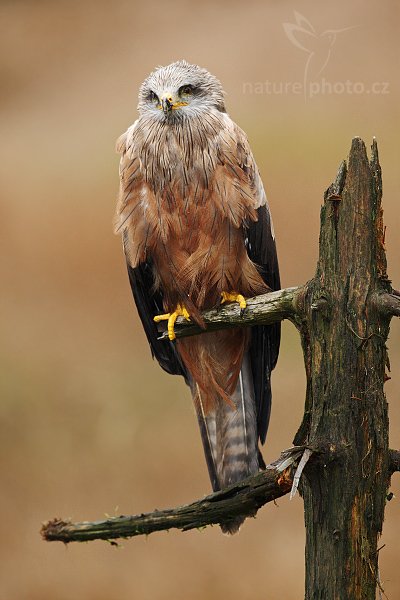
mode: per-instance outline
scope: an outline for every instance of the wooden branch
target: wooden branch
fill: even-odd
[[[235,516],[242,515],[254,516],[260,507],[288,493],[291,489],[293,481],[292,467],[302,457],[305,446],[291,448],[281,453],[280,458],[266,467],[264,471],[224,490],[209,495],[202,499],[180,507],[132,516],[121,516],[99,521],[75,523],[54,519],[44,524],[41,531],[42,537],[47,541],[60,541],[67,543],[74,541],[87,541],[97,539],[109,540],[144,535],[157,531],[175,528],[185,531],[214,524],[226,523]]]
[[[400,451],[391,449],[390,451],[389,449],[389,469],[390,473],[399,472],[400,470]]]
[[[306,532],[306,599],[311,600],[338,598],[342,600],[374,600],[379,577],[377,544],[382,528],[385,504],[391,475],[400,469],[400,451],[389,450],[387,404],[384,392],[385,370],[388,360],[386,344],[391,317],[400,315],[400,292],[392,289],[387,273],[382,203],[382,184],[377,145],[374,139],[369,162],[363,140],[354,138],[348,162],[342,162],[335,180],[325,194],[322,208],[319,255],[315,277],[302,287],[290,288],[249,299],[243,316],[235,303],[202,313],[208,330],[273,323],[285,319],[291,320],[300,330],[307,380],[305,413],[293,447],[262,472],[226,489],[181,507],[133,516],[122,516],[95,522],[73,523],[55,519],[42,526],[44,540],[65,542],[125,538],[175,528],[186,530],[214,524],[227,524],[237,516],[254,516],[261,506],[297,488],[298,479],[312,449],[318,448],[307,464],[299,489],[304,499]],[[197,326],[180,318],[176,324],[176,338],[203,332]],[[294,477],[294,464],[303,458]],[[168,337],[160,328],[161,340]]]
[[[246,299],[247,307],[242,315],[238,304],[234,303],[223,305],[217,308],[205,311],[202,314],[208,331],[211,331],[233,327],[266,324],[271,324],[286,319],[296,322],[298,314],[298,300],[302,292],[303,287],[292,287]],[[187,321],[182,317],[178,317],[175,326],[175,333],[177,338],[195,335],[205,331],[195,324]],[[168,334],[164,330],[159,339],[168,339]],[[160,325],[165,329],[164,325]]]
[[[392,316],[400,316],[400,298],[398,294],[395,290],[392,290],[392,293],[376,293],[372,296],[371,301],[374,305],[383,315],[391,317]]]

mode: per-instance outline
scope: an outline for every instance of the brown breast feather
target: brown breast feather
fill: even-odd
[[[123,232],[124,248],[130,265],[134,267],[149,256],[153,260],[156,285],[162,288],[165,300],[165,311],[173,311],[178,303],[185,304],[193,318],[201,323],[200,309],[217,305],[222,291],[237,291],[248,297],[265,291],[266,287],[256,267],[248,257],[244,239],[246,222],[257,220],[256,209],[266,201],[259,175],[245,135],[225,114],[214,114],[198,120],[192,119],[183,137],[181,127],[159,126],[140,118],[118,141],[117,150],[122,154],[120,168],[120,189],[114,230]],[[248,335],[243,329],[209,334],[179,341],[178,347],[185,364],[210,404],[212,400],[211,387],[218,396],[228,400],[229,392],[235,387]]]

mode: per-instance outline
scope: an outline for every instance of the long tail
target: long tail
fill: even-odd
[[[247,351],[244,356],[236,387],[230,397],[231,405],[221,398],[216,399],[215,407],[206,412],[200,389],[196,384],[193,388],[193,396],[201,432],[204,449],[210,477],[214,491],[219,490],[240,481],[259,470],[259,460],[257,422],[252,373]],[[224,532],[232,534],[236,532],[245,519],[241,517],[236,517],[220,526]]]

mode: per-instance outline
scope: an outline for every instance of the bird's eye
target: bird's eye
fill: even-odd
[[[148,95],[148,98],[150,102],[157,103],[157,104],[159,103],[159,99],[156,93],[151,90],[150,91]]]
[[[189,95],[193,94],[194,88],[192,85],[184,85],[179,88],[179,95]]]

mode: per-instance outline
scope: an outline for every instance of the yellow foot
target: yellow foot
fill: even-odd
[[[221,304],[225,303],[226,302],[238,302],[241,310],[240,313],[242,317],[247,305],[245,299],[242,295],[235,292],[222,292],[221,295]]]
[[[168,331],[168,336],[171,341],[175,339],[176,337],[174,329],[175,323],[178,317],[179,316],[183,316],[186,320],[190,321],[190,316],[188,312],[184,306],[178,305],[177,306],[174,312],[155,316],[153,320],[157,323],[161,321],[168,321],[167,329]]]

